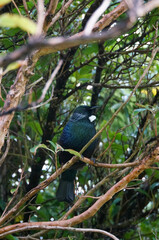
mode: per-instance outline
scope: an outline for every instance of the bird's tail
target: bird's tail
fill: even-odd
[[[74,182],[76,174],[76,170],[72,169],[70,170],[66,170],[63,174],[62,172],[62,177],[61,177],[57,192],[56,193],[56,197],[59,202],[64,202],[62,201],[66,202],[71,203],[73,202],[75,198],[74,189]]]

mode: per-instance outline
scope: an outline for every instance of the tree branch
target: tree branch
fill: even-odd
[[[9,234],[12,234],[18,232],[32,230],[47,229],[50,227],[56,226],[65,227],[69,226],[70,227],[80,223],[95,215],[98,210],[108,201],[118,192],[125,188],[128,184],[130,182],[135,179],[146,169],[152,164],[159,161],[159,145],[157,145],[155,149],[151,152],[146,155],[141,162],[141,164],[133,170],[131,172],[118,182],[103,195],[88,209],[84,212],[79,215],[69,219],[51,222],[35,222],[23,223],[15,224],[1,228],[0,231],[0,238],[1,238]]]
[[[92,15],[88,21],[87,22],[85,27],[84,32],[85,35],[89,35],[92,31],[94,27],[95,24],[99,18],[104,12],[108,7],[111,1],[109,0],[103,0],[102,4],[100,5]]]
[[[12,85],[5,101],[4,106],[2,112],[5,112],[12,108],[17,107],[18,104],[25,91],[26,81],[27,83],[27,78],[24,72],[27,72],[28,69],[26,65],[20,68],[14,84]],[[7,115],[0,117],[0,152],[4,142],[4,140],[9,128],[11,122],[14,115],[13,111],[10,115]]]
[[[12,62],[20,59],[25,57],[30,54],[34,51],[39,49],[41,50],[35,54],[34,59],[37,59],[43,55],[44,55],[64,50],[70,48],[78,46],[81,44],[85,44],[90,43],[96,41],[103,41],[117,37],[122,34],[126,32],[133,26],[129,21],[130,20],[125,21],[121,22],[112,28],[107,31],[105,31],[101,33],[97,33],[91,34],[88,36],[83,35],[81,36],[76,35],[69,38],[67,37],[59,37],[48,39],[39,38],[35,38],[35,37],[29,40],[28,44],[25,45],[4,57],[0,58],[0,64],[1,68],[6,66]]]

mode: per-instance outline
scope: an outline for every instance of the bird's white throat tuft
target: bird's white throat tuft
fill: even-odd
[[[89,118],[90,122],[91,122],[95,121],[96,117],[95,115],[91,115]]]

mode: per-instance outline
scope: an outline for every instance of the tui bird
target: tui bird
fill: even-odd
[[[64,128],[62,134],[60,138],[59,143],[64,149],[72,149],[79,152],[89,141],[96,133],[95,127],[93,122],[97,118],[93,114],[97,106],[92,106],[94,107],[82,105],[76,108],[68,122]],[[72,166],[69,169],[62,173],[58,189],[56,195],[57,200],[60,201],[65,201],[69,203],[73,202],[75,198],[74,189],[74,182],[76,175],[78,169],[82,167],[83,167],[84,163],[82,161],[78,161]],[[64,164],[68,161],[74,156],[68,152],[64,151],[60,151],[62,152],[59,152],[59,160],[60,164]],[[97,139],[83,152],[83,156],[89,158],[91,157],[97,144]]]

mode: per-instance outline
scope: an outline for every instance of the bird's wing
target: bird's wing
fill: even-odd
[[[86,117],[84,114],[77,113],[73,114],[73,115],[70,119],[70,121],[75,122],[76,122]]]

